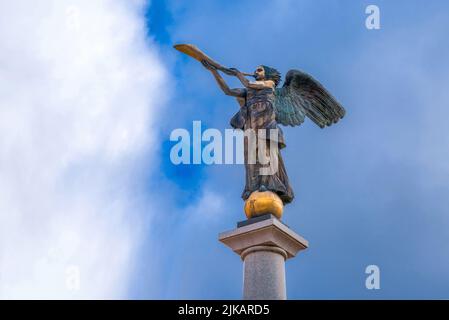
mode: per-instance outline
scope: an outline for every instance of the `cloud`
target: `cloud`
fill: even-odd
[[[143,1],[47,1],[31,4],[27,1],[0,2],[0,37],[2,45],[0,58],[0,298],[119,298],[126,295],[128,274],[133,261],[133,255],[149,222],[144,209],[146,202],[139,180],[147,163],[151,163],[150,147],[155,141],[155,116],[163,99],[162,95],[166,77],[163,65],[146,39]]]

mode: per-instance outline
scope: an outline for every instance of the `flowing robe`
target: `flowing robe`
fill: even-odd
[[[259,89],[253,89],[249,88],[245,90],[245,103],[238,112],[231,120],[231,124],[234,128],[245,130],[245,144],[244,142],[246,181],[242,197],[245,201],[254,191],[264,191],[268,190],[274,192],[281,198],[284,203],[290,203],[294,197],[288,178],[280,151],[285,145],[283,134],[276,121],[274,106],[275,92],[273,88]],[[270,166],[275,169],[269,174],[261,174],[263,167],[266,171]],[[251,134],[247,134],[251,129],[254,134],[255,141],[248,141]],[[263,155],[265,155],[264,159],[261,158],[259,152]]]

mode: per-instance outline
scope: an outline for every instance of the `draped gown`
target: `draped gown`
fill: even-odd
[[[249,88],[245,90],[245,103],[238,112],[231,120],[231,124],[235,129],[250,130],[254,130],[256,139],[256,152],[259,152],[259,147],[263,144],[265,147],[265,153],[266,159],[261,162],[259,157],[255,157],[254,161],[249,160],[250,145],[246,137],[244,143],[246,179],[242,197],[245,201],[255,191],[264,191],[268,190],[277,194],[284,203],[290,203],[294,197],[288,178],[280,151],[285,145],[283,134],[276,121],[274,106],[275,92],[273,88],[259,89]],[[277,169],[272,174],[264,175],[260,174],[260,169],[269,167],[273,160],[275,156],[277,160]],[[260,131],[265,131],[265,137],[259,135]],[[269,134],[273,130],[273,134]]]

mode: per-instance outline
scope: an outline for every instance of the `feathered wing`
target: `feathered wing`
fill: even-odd
[[[283,87],[276,89],[275,102],[276,119],[278,123],[287,126],[296,126],[302,124],[306,116],[322,128],[338,122],[345,114],[345,110],[335,98],[316,80],[311,76],[298,70],[290,70],[287,74]]]

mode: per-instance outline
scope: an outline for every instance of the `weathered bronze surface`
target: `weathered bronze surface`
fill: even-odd
[[[280,218],[282,211],[276,199],[282,200],[282,204],[290,203],[294,197],[283,162],[280,150],[285,147],[284,135],[278,125],[291,126],[297,126],[303,123],[306,116],[321,128],[334,124],[344,117],[346,111],[335,98],[316,80],[311,76],[299,70],[291,70],[287,73],[285,81],[282,87],[278,88],[281,78],[280,73],[275,69],[262,65],[256,68],[253,74],[244,73],[234,68],[227,68],[213,60],[196,47],[192,45],[183,44],[174,46],[176,49],[198,60],[211,72],[219,86],[226,95],[236,97],[240,105],[240,109],[231,120],[231,126],[237,129],[248,130],[267,130],[266,136],[262,138],[257,137],[266,145],[265,153],[270,162],[276,159],[278,170],[271,175],[260,175],[260,169],[266,166],[266,163],[248,161],[248,144],[245,140],[245,158],[246,182],[242,197],[245,201],[245,212],[249,218],[267,213],[267,207],[276,212],[271,212]],[[218,71],[221,71],[228,75],[237,77],[245,88],[230,89]],[[270,136],[269,131],[275,129],[277,132],[275,136]],[[245,76],[253,76],[256,81],[250,81]],[[257,140],[257,149],[260,145]]]

